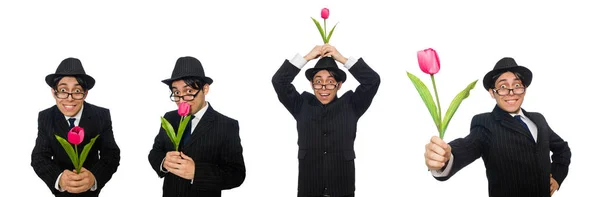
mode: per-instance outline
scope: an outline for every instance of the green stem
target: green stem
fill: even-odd
[[[443,139],[444,132],[441,130],[442,126],[442,119],[441,108],[438,95],[437,89],[435,81],[434,76],[433,74],[430,74],[434,90],[436,98],[437,105],[438,111],[438,125],[435,126],[437,126],[440,137],[441,138]]]
[[[325,43],[326,45],[327,43],[327,34],[326,23],[326,19],[324,19],[324,35],[325,37],[323,39]]]
[[[81,161],[80,160],[79,161],[80,157],[78,153],[78,147],[79,146],[75,145],[75,149],[77,161],[77,163],[76,161],[77,165],[75,167],[78,175],[80,173],[80,169],[79,166]]]

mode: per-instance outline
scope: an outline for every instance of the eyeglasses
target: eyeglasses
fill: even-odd
[[[338,85],[338,83],[332,84],[317,84],[313,83],[313,88],[314,90],[323,89],[324,86],[326,88],[324,89],[331,90],[335,89]]]
[[[173,102],[177,102],[181,100],[182,98],[185,101],[191,101],[195,99],[195,97],[202,91],[197,91],[195,94],[191,95],[192,94],[188,95],[178,96],[174,95],[174,93],[171,93],[170,98]]]
[[[512,91],[514,95],[520,95],[524,93],[525,91],[525,87],[515,87],[517,88],[509,89],[507,88],[493,89],[494,92],[500,96],[504,96],[507,95]]]
[[[80,92],[69,93],[67,92],[59,92],[56,90],[54,90],[54,93],[57,98],[62,99],[67,99],[70,95],[72,99],[77,100],[82,100],[84,98],[85,94],[86,93]]]

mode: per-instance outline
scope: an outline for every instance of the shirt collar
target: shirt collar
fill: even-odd
[[[78,113],[74,116],[73,117],[65,116],[65,119],[68,120],[70,118],[75,118],[76,120],[80,120],[80,119],[82,115],[82,111],[84,110],[84,106],[82,103],[82,106]]]
[[[513,117],[517,116],[515,115],[520,115],[521,117],[525,117],[524,113],[523,115],[523,110],[521,109],[519,109],[518,113],[508,113]]]
[[[207,110],[209,106],[209,103],[205,101],[206,105],[204,107],[194,114],[194,119],[196,119],[200,120]]]

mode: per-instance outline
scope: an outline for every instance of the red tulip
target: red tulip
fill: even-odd
[[[190,111],[190,107],[192,107],[186,102],[182,102],[179,104],[178,113],[179,115],[183,117],[183,116],[187,116],[188,115]]]
[[[437,73],[440,69],[440,64],[439,59],[437,53],[434,49],[429,48],[421,51],[418,51],[418,61],[420,68],[424,73],[432,75]]]
[[[68,142],[75,145],[79,145],[84,139],[84,130],[82,127],[76,126],[75,125],[68,133]]]
[[[324,19],[328,19],[330,12],[329,14],[329,9],[327,8],[323,8],[321,11],[321,17]]]

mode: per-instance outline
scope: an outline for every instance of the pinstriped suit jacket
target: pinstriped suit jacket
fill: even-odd
[[[297,121],[298,141],[299,150],[298,155],[299,163],[298,196],[314,196],[328,194],[334,197],[353,194],[355,189],[354,146],[358,119],[364,114],[370,105],[378,89],[380,82],[379,75],[366,64],[362,58],[348,70],[360,83],[355,92],[350,91],[326,105],[321,104],[313,94],[306,92],[299,94],[291,83],[300,70],[286,60],[273,77],[272,82],[280,101]]]
[[[550,174],[561,186],[567,175],[570,162],[571,152],[567,142],[557,135],[549,126],[542,114],[523,110],[524,115],[534,122],[538,129],[537,143],[523,126],[509,114],[496,106],[491,113],[480,114],[473,117],[471,125],[471,131],[468,136],[454,140],[450,143],[454,157],[453,165],[449,176],[435,178],[443,181],[448,179],[458,171],[481,156],[486,167],[486,172],[490,196],[531,197],[537,196],[546,197],[550,196],[549,192]],[[552,151],[552,158],[548,155]]]
[[[119,165],[120,159],[120,150],[114,139],[110,113],[108,109],[100,107],[84,102],[84,106],[79,126],[85,129],[85,137],[82,145],[88,144],[90,140],[98,134],[100,135],[90,151],[83,166],[91,172],[95,176],[97,183],[97,190],[93,191],[89,191],[79,194],[71,194],[67,192],[60,192],[55,189],[55,184],[58,177],[65,169],[70,170],[75,169],[66,152],[54,136],[54,133],[66,139],[69,128],[68,122],[65,117],[59,110],[56,105],[40,112],[38,116],[38,135],[36,139],[36,143],[31,156],[32,158],[31,165],[36,173],[46,184],[55,196],[98,196],[101,190],[116,171]],[[78,152],[80,153],[84,146],[78,146]]]
[[[189,156],[193,159],[196,166],[195,171],[195,176],[192,185],[191,180],[187,180],[170,173],[165,173],[160,170],[161,164],[165,156],[167,151],[174,151],[174,148],[164,129],[160,128],[159,132],[155,139],[154,144],[148,156],[150,164],[160,178],[164,177],[163,188],[163,197],[190,197],[194,196],[211,197],[221,197],[221,190],[231,189],[240,186],[245,179],[245,166],[242,153],[242,147],[240,142],[238,121],[225,116],[214,110],[209,103],[209,107],[192,133],[189,140],[180,151]],[[176,110],[165,113],[164,117],[171,123],[177,133],[180,117]]]

